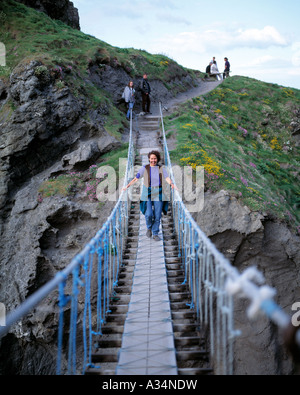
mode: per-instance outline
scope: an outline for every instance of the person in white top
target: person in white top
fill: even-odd
[[[211,73],[212,75],[216,75],[216,77],[218,80],[222,80],[222,77],[219,71],[217,65],[215,60],[211,66]]]

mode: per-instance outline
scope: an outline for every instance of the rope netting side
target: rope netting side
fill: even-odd
[[[185,280],[190,291],[190,307],[196,310],[199,327],[203,330],[208,332],[211,356],[213,361],[216,374],[234,374],[234,342],[240,331],[234,329],[234,296],[247,298],[251,303],[247,313],[249,319],[256,319],[262,312],[281,329],[286,330],[290,327],[291,318],[273,300],[276,293],[274,289],[266,285],[264,277],[255,267],[251,267],[241,274],[231,264],[216,248],[195,221],[183,202],[179,191],[173,190],[171,194],[171,201],[174,224],[174,231],[177,235],[179,256],[181,259],[185,274]],[[175,177],[168,149],[161,104],[160,103],[161,122],[163,139],[165,164],[168,169],[171,178],[175,185],[178,177]],[[299,350],[300,344],[300,330],[294,335],[293,342]],[[178,180],[178,184],[182,185],[182,181]]]
[[[92,355],[95,341],[102,335],[102,328],[106,321],[106,317],[109,312],[110,299],[114,294],[114,290],[118,285],[118,281],[126,239],[128,235],[128,222],[129,212],[131,204],[127,196],[122,192],[118,202],[109,218],[95,237],[86,248],[86,252],[75,258],[79,261],[72,273],[73,279],[73,290],[71,296],[71,314],[69,334],[68,359],[68,363],[67,374],[78,374],[78,366],[81,365],[83,375],[88,367],[97,367],[92,364]],[[134,159],[135,153],[132,136],[132,115],[131,117],[130,137],[126,173],[124,179],[124,185],[127,185],[132,176],[134,165]],[[58,353],[58,362],[62,360],[63,347],[61,338],[66,329],[62,330],[61,323],[59,328]],[[81,347],[79,361],[81,357],[83,348],[83,360],[78,362],[76,355],[78,338],[83,340],[83,346]],[[80,302],[84,307],[79,320],[77,309],[79,300],[80,288],[83,288],[82,300]],[[58,363],[57,374],[61,374],[61,367]],[[63,301],[67,299],[63,293],[60,297]],[[82,322],[82,327],[79,331],[78,322]],[[59,300],[59,305],[65,304]]]
[[[43,309],[42,301],[46,298],[57,299],[57,303],[54,308],[55,320],[58,324],[57,361],[56,373],[59,375],[64,374],[72,375],[84,373],[88,367],[92,367],[92,355],[95,343],[102,334],[102,328],[106,321],[106,317],[109,312],[110,299],[114,294],[114,290],[118,283],[119,272],[123,264],[123,254],[128,234],[128,220],[131,203],[128,197],[124,192],[120,191],[120,197],[111,214],[103,226],[84,248],[63,271],[59,272],[53,279],[23,302],[17,309],[8,315],[5,327],[0,327],[0,338],[8,333],[10,329],[14,330],[15,324],[22,325],[22,321],[29,313],[33,318],[36,312]],[[132,115],[131,113],[130,126],[130,136],[127,163],[123,186],[127,185],[131,178],[133,173],[135,152],[132,133]]]

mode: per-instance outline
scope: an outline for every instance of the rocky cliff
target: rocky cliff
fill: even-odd
[[[46,14],[53,19],[60,20],[75,29],[80,29],[79,17],[78,10],[74,6],[72,2],[68,0],[15,0]]]
[[[122,142],[109,134],[103,126],[105,110],[100,108],[88,111],[86,100],[75,97],[68,87],[56,88],[51,78],[44,80],[38,77],[36,71],[41,64],[33,61],[28,64],[22,64],[11,74],[9,83],[1,83],[2,100],[0,107],[4,109],[8,102],[13,104],[14,110],[5,115],[2,111],[1,128],[1,210],[0,295],[8,310],[12,310],[42,285],[52,278],[58,270],[62,270],[89,239],[101,226],[104,219],[98,206],[88,200],[84,195],[74,200],[67,197],[54,196],[43,200],[39,200],[39,188],[42,183],[57,174],[63,174],[79,166],[83,170],[99,159],[103,153],[120,146]],[[14,334],[7,337],[2,344],[2,356],[6,349],[11,350],[5,364],[4,373],[23,374],[47,374],[54,372],[51,354],[55,333],[51,316],[43,317],[50,323],[34,334],[35,341],[29,340],[33,336],[26,329],[18,328]],[[56,301],[46,301],[47,308]],[[36,365],[28,361],[43,361]],[[11,353],[12,348],[20,351]],[[107,213],[112,208],[108,204]]]
[[[123,53],[79,32],[56,23],[48,18],[13,1],[8,0],[0,4],[4,25],[0,29],[0,41],[4,41],[7,49],[7,67],[0,69],[0,208],[1,212],[0,223],[1,242],[0,259],[0,300],[10,312],[67,265],[101,227],[112,207],[112,202],[99,207],[99,202],[91,201],[83,189],[78,189],[74,183],[66,195],[55,192],[49,196],[41,196],[40,189],[44,182],[79,171],[83,178],[81,184],[88,180],[89,166],[104,162],[103,155],[121,148],[128,140],[128,123],[125,117],[125,106],[119,103],[123,90],[131,78],[137,87],[145,67],[160,70],[160,61],[148,63],[147,54],[135,52],[127,65],[122,64]],[[45,300],[37,317],[30,316],[1,341],[0,372],[4,374],[55,374],[55,351],[57,335],[57,325],[53,312],[56,302],[54,298]],[[195,82],[194,76],[170,61],[170,75],[164,64],[163,75],[182,90],[189,89]],[[153,97],[167,100],[175,94],[165,87],[165,82],[158,78],[152,78]],[[49,1],[25,2],[47,11]],[[56,12],[69,2],[57,1],[52,11]],[[36,24],[53,32],[54,36],[37,31]],[[137,93],[136,111],[141,111],[140,93]],[[23,32],[26,37],[30,37],[28,48],[24,44]],[[44,48],[40,42],[46,37],[47,41]],[[68,38],[62,38],[67,30]],[[40,49],[31,52],[33,46]],[[83,54],[78,57],[78,48]]]
[[[268,285],[275,288],[277,292],[276,301],[281,307],[285,309],[287,314],[291,315],[291,305],[295,302],[300,300],[299,275],[300,269],[300,259],[299,238],[282,222],[261,213],[252,211],[235,197],[224,190],[217,193],[206,193],[204,210],[194,217],[201,228],[220,250],[241,273],[250,267],[257,267],[264,276]],[[274,325],[270,324],[269,320],[264,315],[252,322],[248,319],[246,313],[248,306],[248,301],[235,299],[235,328],[242,331],[242,336],[236,340],[235,349],[235,363],[234,370],[236,375],[288,375],[294,372],[293,362],[284,345],[282,335]]]
[[[172,147],[171,159],[194,167],[203,165],[205,173],[204,182],[205,190],[204,209],[199,213],[194,215],[195,220],[217,247],[242,274],[247,268],[255,266],[264,276],[268,285],[276,289],[277,293],[275,300],[289,316],[293,315],[292,305],[300,300],[300,262],[299,211],[299,161],[300,91],[277,86],[241,77],[231,77],[210,93],[180,106],[170,118],[165,120],[166,128]],[[242,331],[242,336],[235,341],[235,374],[290,374],[294,372],[294,366],[282,343],[282,333],[263,316],[251,321],[247,318],[248,301],[235,299],[235,328]]]
[[[132,79],[137,87],[145,68],[152,70],[153,97],[167,102],[179,89],[188,90],[194,83],[194,76],[169,60],[164,62],[147,54],[134,51],[115,49],[72,30],[68,35],[53,23],[44,18],[40,23],[53,33],[53,37],[42,32],[40,38],[34,29],[41,17],[38,13],[17,7],[14,1],[6,1],[15,8],[4,8],[5,32],[0,30],[0,41],[7,40],[8,67],[0,76],[0,207],[1,211],[0,290],[0,301],[6,305],[8,311],[12,310],[69,263],[101,226],[111,209],[112,203],[100,208],[98,204],[89,200],[83,191],[75,188],[64,197],[58,192],[48,197],[40,196],[40,188],[44,182],[75,171],[86,173],[91,165],[102,162],[104,153],[114,153],[128,139],[128,124],[119,101],[124,86]],[[278,301],[281,306],[289,308],[291,290],[293,301],[299,301],[299,240],[283,222],[250,209],[228,192],[222,191],[216,193],[206,192],[205,210],[195,219],[221,251],[242,271],[246,267],[258,264],[269,284],[278,290]],[[30,316],[1,341],[0,374],[54,374],[55,370],[57,327],[53,312],[56,299],[46,299],[35,317]],[[246,305],[243,301],[236,304],[237,329],[243,329],[243,337],[236,343],[236,374],[287,374],[292,372],[291,360],[283,352],[274,328],[265,319],[253,324],[247,322],[245,316]],[[26,36],[36,37],[35,49],[46,37],[50,37],[43,48],[32,54],[27,48],[21,28],[26,15],[33,21],[31,33],[28,24],[24,30]],[[50,1],[28,1],[27,4],[46,10]],[[56,0],[56,11],[70,2]],[[294,134],[299,137],[299,123],[295,121]],[[13,24],[17,17],[19,30]],[[85,48],[79,57],[78,48]],[[138,95],[137,112],[141,103]]]

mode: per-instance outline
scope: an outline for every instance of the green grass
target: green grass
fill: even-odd
[[[119,175],[119,159],[127,159],[128,153],[128,144],[124,144],[123,146],[109,153],[102,155],[101,162],[96,165],[92,165],[87,171],[81,172],[77,172],[73,171],[47,180],[42,183],[38,191],[39,195],[37,201],[41,202],[46,198],[53,196],[71,197],[78,193],[82,193],[92,201],[96,202],[97,200],[96,192],[98,184],[104,179],[97,179],[96,175],[99,168],[103,167],[104,170],[108,166],[114,169],[116,176],[116,187],[119,183],[119,176],[123,177],[124,174]]]
[[[201,75],[197,72],[183,68],[172,60],[162,55],[153,55],[141,50],[116,48],[96,38],[78,31],[59,21],[53,20],[46,15],[12,0],[5,0],[0,2],[0,41],[4,43],[6,48],[6,67],[0,67],[0,78],[9,83],[9,79],[12,72],[22,72],[27,65],[36,60],[41,64],[35,68],[35,74],[41,82],[54,81],[56,88],[61,89],[68,87],[74,96],[84,100],[87,110],[102,109],[105,116],[104,129],[121,142],[124,130],[128,125],[125,120],[124,113],[114,105],[109,94],[105,91],[92,83],[90,79],[90,66],[101,68],[109,65],[114,68],[121,67],[133,78],[141,78],[146,69],[149,76],[161,81],[175,93],[184,89],[184,83],[174,84],[174,80],[179,80],[189,74],[193,77]],[[94,166],[91,172],[66,174],[47,181],[41,186],[39,199],[55,195],[68,196],[87,187],[87,183],[91,187],[89,196],[93,199],[96,182],[94,171],[99,164]],[[118,176],[119,157],[127,158],[127,144],[121,148],[100,158],[100,162],[114,168]],[[8,121],[18,105],[9,99],[0,109],[0,122]],[[89,121],[89,110],[84,117]]]
[[[38,59],[49,67],[74,67],[78,74],[88,75],[88,66],[93,63],[100,67],[109,64],[115,67],[121,66],[133,77],[141,77],[146,69],[149,76],[171,85],[174,78],[181,78],[189,73],[194,76],[200,73],[185,68],[163,55],[153,55],[141,50],[131,48],[125,49],[114,47],[92,36],[83,33],[66,25],[62,22],[51,19],[47,16],[12,0],[4,0],[0,5],[0,41],[6,45],[7,51],[7,65],[11,69],[17,66],[20,61]],[[0,76],[7,73],[7,69],[0,71]]]
[[[295,228],[299,227],[300,214],[299,209],[300,191],[299,176],[300,152],[291,133],[290,124],[300,103],[300,91],[241,77],[234,77],[226,80],[223,84],[206,96],[197,98],[184,105],[181,109],[166,120],[166,131],[169,135],[175,132],[177,141],[177,147],[171,154],[172,162],[185,166],[204,166],[206,190],[214,192],[223,189],[228,190],[254,211],[260,211],[264,213],[286,221]]]
[[[0,67],[0,78],[8,81],[11,73],[22,69],[34,59],[42,64],[36,68],[37,77],[46,80],[50,78],[55,78],[55,85],[59,90],[67,86],[76,97],[84,97],[88,107],[92,109],[103,107],[108,110],[105,127],[107,132],[121,141],[121,135],[126,127],[123,111],[113,104],[109,95],[104,90],[90,83],[90,68],[92,64],[100,69],[107,64],[115,68],[120,67],[127,71],[131,78],[141,78],[146,69],[149,77],[162,81],[166,87],[175,93],[185,89],[184,82],[174,83],[189,74],[193,77],[201,75],[201,73],[184,68],[165,56],[161,55],[153,55],[143,51],[131,48],[125,49],[114,47],[94,37],[72,28],[60,21],[53,20],[43,13],[34,10],[12,0],[5,0],[0,3],[0,41],[6,45],[6,67]],[[0,118],[7,118],[7,114],[1,114],[3,109],[0,112]]]
[[[91,83],[89,69],[92,65],[101,68],[107,65],[114,67],[123,67],[132,78],[142,77],[145,70],[152,76],[161,81],[171,89],[175,88],[172,79],[184,77],[189,73],[195,76],[194,72],[185,69],[163,55],[152,55],[146,52],[133,49],[127,49],[115,48],[96,38],[85,34],[47,16],[12,0],[5,0],[0,3],[0,41],[4,43],[6,48],[6,67],[0,67],[0,78],[8,83],[11,73],[21,71],[32,61],[37,61],[41,64],[35,68],[35,74],[41,81],[46,83],[53,79],[57,88],[62,89],[67,86],[76,98],[84,98],[87,109],[92,110],[102,108],[105,115],[105,130],[121,142],[123,130],[128,126],[125,122],[124,114],[113,103],[109,94],[102,89]],[[54,195],[71,196],[75,193],[85,191],[90,200],[95,200],[95,190],[99,182],[96,178],[96,170],[100,165],[113,166],[119,178],[119,157],[127,158],[128,145],[123,145],[122,148],[101,157],[99,163],[83,173],[73,172],[45,181],[40,187],[38,201]],[[0,122],[8,121],[16,108],[16,104],[10,99],[0,110]],[[89,122],[89,111],[85,116]],[[184,88],[178,84],[177,90]]]
[[[176,133],[177,147],[172,153],[172,160],[181,165],[204,166],[206,173],[206,189],[213,191],[224,189],[230,191],[252,209],[276,216],[296,227],[299,226],[299,149],[295,145],[289,126],[296,108],[300,102],[300,91],[260,82],[249,78],[234,77],[227,80],[214,91],[204,97],[194,99],[165,122],[168,135]],[[10,74],[34,60],[38,60],[42,64],[36,69],[39,79],[56,78],[56,85],[60,89],[67,85],[76,97],[84,97],[90,110],[103,106],[107,111],[105,128],[112,135],[119,139],[124,128],[124,114],[115,107],[106,92],[88,82],[90,65],[95,65],[100,68],[109,65],[113,67],[123,67],[132,78],[141,77],[146,69],[150,77],[162,81],[166,87],[176,93],[185,88],[179,83],[175,84],[174,80],[182,80],[189,72],[193,77],[201,75],[201,73],[185,69],[164,55],[153,55],[141,50],[115,48],[94,37],[73,29],[59,21],[54,21],[45,15],[12,0],[5,0],[0,3],[0,41],[5,44],[7,55],[7,67],[0,67],[0,78],[8,82]],[[60,189],[60,180],[51,181],[48,190],[43,190],[44,195],[55,192],[67,194],[74,189],[74,180],[67,178],[61,182],[67,185],[67,190]],[[0,120],[8,120],[15,109],[15,104],[9,100],[0,112]],[[118,167],[118,161],[109,154],[107,158],[107,164],[114,162],[113,166]],[[122,158],[128,155],[121,151]]]
[[[75,188],[77,189],[81,189],[85,186],[80,176],[73,174],[61,175],[43,182],[39,189],[39,199],[41,199],[53,196],[58,195],[65,197],[71,195]]]

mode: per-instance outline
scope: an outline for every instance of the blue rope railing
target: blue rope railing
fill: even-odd
[[[109,312],[110,299],[118,282],[119,272],[122,265],[122,259],[128,232],[128,218],[131,204],[126,194],[121,191],[120,197],[111,214],[103,226],[96,235],[76,257],[71,261],[70,265],[56,275],[54,279],[49,282],[26,300],[20,307],[7,316],[5,327],[0,327],[0,338],[6,334],[15,324],[19,322],[36,308],[47,297],[55,291],[58,295],[58,311],[57,316],[58,328],[57,361],[56,373],[59,375],[64,374],[74,375],[80,373],[84,374],[87,368],[92,367],[92,355],[95,338],[102,335],[102,328],[106,320],[106,316]],[[127,164],[124,180],[124,185],[128,185],[133,173],[135,152],[133,142],[133,121],[131,112],[130,125],[130,133]]]
[[[286,330],[290,324],[290,318],[273,300],[276,291],[265,285],[263,275],[254,268],[250,268],[241,275],[217,249],[197,224],[183,202],[180,189],[172,191],[171,202],[174,224],[174,231],[177,235],[179,256],[181,259],[185,274],[184,283],[188,286],[190,293],[190,308],[195,309],[199,326],[203,330],[208,329],[211,358],[214,365],[215,374],[231,375],[234,371],[234,341],[241,333],[234,328],[234,295],[242,296],[248,298],[251,303],[247,314],[250,319],[256,317],[261,311],[280,328]],[[160,108],[165,164],[172,180],[175,185],[182,186],[182,180],[173,169],[169,154],[163,118],[162,107],[160,102]],[[297,335],[296,343],[300,346],[300,330]],[[201,187],[196,187],[196,191],[201,191]],[[197,207],[204,208],[201,204]]]
[[[93,367],[92,358],[95,338],[102,335],[102,329],[109,311],[110,299],[118,282],[119,271],[122,265],[122,260],[128,229],[128,219],[130,204],[127,193],[122,192],[120,198],[106,222],[96,235],[68,266],[29,298],[18,308],[7,316],[5,327],[0,327],[0,338],[8,333],[9,329],[31,312],[48,296],[56,292],[58,301],[57,321],[58,325],[57,362],[57,374],[84,374],[89,367]],[[234,327],[234,316],[233,295],[241,294],[249,299],[251,303],[248,313],[249,318],[253,318],[261,311],[281,328],[286,328],[290,322],[290,318],[273,300],[275,290],[263,285],[264,280],[261,274],[254,268],[248,269],[241,275],[217,249],[199,227],[184,204],[178,191],[173,190],[171,196],[174,224],[174,230],[177,234],[179,255],[185,272],[185,281],[190,291],[190,308],[195,309],[199,326],[209,328],[211,353],[216,374],[233,374],[233,352],[234,340],[240,334]],[[124,185],[128,185],[129,180],[133,179],[134,167],[134,150],[132,134],[132,113],[131,115],[129,150]],[[168,149],[163,120],[162,109],[160,105],[165,161],[172,181],[176,184]],[[296,339],[299,347],[300,339],[299,330]]]

